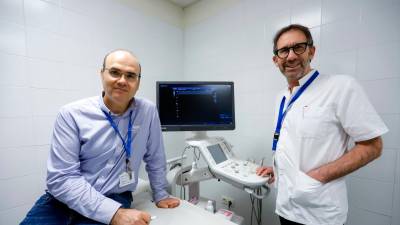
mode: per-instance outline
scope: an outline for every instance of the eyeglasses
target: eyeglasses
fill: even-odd
[[[312,45],[307,42],[301,42],[303,43],[298,43],[294,45],[291,47],[284,47],[280,49],[275,50],[274,53],[276,56],[282,59],[283,59],[287,58],[289,54],[291,49],[292,49],[295,54],[298,55],[303,54],[306,50],[308,48],[306,47]]]
[[[108,74],[109,73],[111,77],[118,79],[120,79],[125,73],[125,78],[129,81],[136,81],[141,77],[140,73],[139,75],[135,73],[131,72],[122,72],[121,70],[114,68],[104,68],[104,70],[108,70]]]

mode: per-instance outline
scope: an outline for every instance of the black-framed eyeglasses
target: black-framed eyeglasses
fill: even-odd
[[[276,56],[282,59],[283,59],[287,58],[289,54],[291,49],[292,49],[295,54],[298,55],[302,54],[306,51],[307,47],[311,45],[307,42],[301,42],[303,43],[298,43],[290,47],[285,47],[275,50],[274,53]]]
[[[140,77],[141,79],[141,75],[133,72],[122,72],[121,70],[114,68],[104,68],[104,70],[107,70],[111,77],[118,79],[120,79],[125,73],[125,78],[129,81],[137,81]]]

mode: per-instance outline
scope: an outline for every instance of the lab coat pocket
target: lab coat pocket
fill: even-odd
[[[307,106],[302,107],[302,116],[298,122],[297,133],[299,137],[306,138],[321,138],[326,137],[328,133],[329,117],[332,111],[329,107]]]
[[[325,187],[322,183],[299,170],[297,178],[296,179],[296,183],[291,197],[294,202],[304,207],[313,208],[317,208],[329,203],[329,200],[324,197],[322,193]]]

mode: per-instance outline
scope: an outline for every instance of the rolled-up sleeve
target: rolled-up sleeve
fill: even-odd
[[[47,186],[48,190],[55,198],[64,203],[70,208],[87,217],[106,224],[109,224],[113,216],[121,205],[120,203],[106,197],[90,185],[81,174],[79,156],[81,145],[79,135],[79,129],[72,115],[66,108],[62,108],[57,117],[54,128],[51,144],[50,155],[47,164]]]
[[[152,116],[149,130],[149,134],[146,147],[148,147],[143,159],[146,164],[146,170],[148,174],[149,179],[153,194],[153,198],[155,202],[157,202],[170,196],[166,190],[168,184],[166,178],[166,160],[163,141],[162,136],[161,127],[159,117],[156,108],[152,106],[150,114]]]

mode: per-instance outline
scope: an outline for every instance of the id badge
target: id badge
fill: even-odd
[[[121,188],[133,183],[134,183],[134,178],[135,180],[134,173],[133,171],[126,172],[127,171],[123,172],[123,173],[119,175],[119,187]]]

